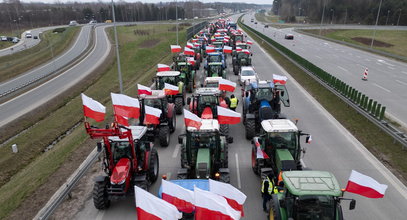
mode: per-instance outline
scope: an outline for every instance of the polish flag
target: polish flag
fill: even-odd
[[[243,218],[244,214],[243,205],[247,197],[246,195],[236,188],[230,184],[224,183],[210,179],[209,180],[209,191],[224,197],[227,201],[230,206],[237,211],[241,211],[241,215]]]
[[[171,49],[172,54],[173,53],[177,53],[181,52],[181,46],[177,45],[170,45]]]
[[[230,206],[225,198],[221,196],[211,192],[204,190],[199,189],[195,185],[194,189],[195,201],[195,220],[236,220],[240,219],[241,213],[235,210]]]
[[[218,120],[219,124],[238,124],[240,121],[241,114],[232,110],[222,107],[218,106],[217,107]]]
[[[145,121],[144,119],[145,124],[160,124],[160,121],[159,121],[162,111],[159,109],[145,105]]]
[[[227,39],[223,39],[223,43],[228,43],[230,41]]]
[[[269,159],[269,157],[264,150],[262,150],[259,142],[258,139],[255,139],[256,153],[256,159]]]
[[[245,54],[249,54],[250,55],[251,54],[249,50],[245,49],[241,51],[245,53]]]
[[[184,47],[184,54],[187,55],[194,56],[195,55],[195,51],[187,47]]]
[[[139,118],[140,114],[140,107],[139,100],[122,94],[111,93],[111,97],[113,106],[114,114],[117,115],[129,118],[135,118],[135,119]]]
[[[230,37],[226,35],[225,37],[224,35],[224,38],[229,40],[230,38]]]
[[[177,95],[179,93],[179,89],[178,87],[171,84],[165,83],[164,88],[165,95]]]
[[[245,42],[249,45],[252,45],[254,43],[251,41],[247,40],[247,42]]]
[[[201,46],[200,43],[194,43],[193,46],[196,47],[200,47]]]
[[[140,85],[142,84],[137,84],[138,90],[138,95],[146,94],[147,95],[152,95],[152,91],[151,88],[150,88],[146,86]]]
[[[211,53],[216,51],[215,48],[216,47],[210,46],[206,46],[206,51],[207,53]]]
[[[223,51],[225,53],[230,53],[228,54],[232,53],[232,47],[226,46],[224,46]]]
[[[170,71],[170,66],[163,64],[157,64],[157,72],[168,71]]]
[[[278,84],[285,85],[288,78],[285,76],[284,76],[273,74],[273,80],[274,84]]]
[[[234,91],[236,87],[236,83],[233,82],[222,78],[223,79],[219,79],[218,84],[219,82],[219,90],[227,91],[231,92],[235,92]]]
[[[202,123],[200,122],[203,120],[196,115],[189,111],[185,109],[184,110],[184,119],[186,127],[194,127],[198,129],[201,127]]]
[[[81,95],[82,99],[83,105],[84,116],[91,118],[99,122],[104,120],[106,110],[105,106],[104,106],[100,103],[87,96],[82,93]]]
[[[167,202],[140,188],[136,186],[134,186],[136,205],[137,215],[137,219],[142,220],[167,220],[182,219],[182,213],[178,211],[175,206]]]
[[[192,43],[188,42],[187,41],[186,47],[192,49],[194,46]]]
[[[381,184],[372,178],[368,176],[362,174],[354,170],[352,170],[351,174],[349,179],[345,191],[357,194],[370,198],[383,198],[386,190],[388,186],[384,184]]]
[[[115,115],[115,121],[120,124],[125,126],[129,126],[128,119],[127,117],[122,116],[118,115]]]
[[[194,203],[194,192],[169,181],[163,180],[162,181],[162,199],[177,207],[178,210],[187,213],[191,213],[193,212],[195,208]]]
[[[236,47],[236,51],[238,52],[242,51],[242,48],[238,47]]]
[[[187,57],[187,62],[192,65],[194,66],[196,63],[195,59],[193,58],[195,57]]]
[[[194,43],[198,42],[198,39],[192,39],[193,44]]]

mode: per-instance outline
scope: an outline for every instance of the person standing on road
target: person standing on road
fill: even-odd
[[[277,193],[278,193],[278,191],[274,183],[273,175],[270,172],[262,181],[262,186],[261,191],[263,198],[263,211],[267,213],[268,212],[267,203],[272,198],[272,194]]]
[[[229,107],[231,110],[236,111],[236,109],[238,105],[239,100],[233,95],[235,94],[232,94],[230,99],[230,103]]]

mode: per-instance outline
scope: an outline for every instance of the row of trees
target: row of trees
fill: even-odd
[[[310,23],[317,23],[321,22],[322,14],[325,5],[324,23],[329,23],[342,24],[346,23],[375,24],[376,19],[379,7],[380,0],[298,0],[274,0],[272,10],[274,14],[279,15],[284,20],[288,22],[294,22],[296,16],[305,16]],[[407,25],[407,0],[382,0],[382,2],[378,25]]]

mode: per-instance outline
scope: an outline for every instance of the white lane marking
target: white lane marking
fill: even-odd
[[[305,51],[305,49],[304,48],[300,48],[300,50]]]
[[[378,59],[377,61],[384,64],[391,66],[393,66],[394,68],[395,65],[389,63],[384,60]]]
[[[375,63],[381,66],[382,64],[377,62]]]
[[[401,71],[402,73],[407,75],[407,72],[405,71]]]
[[[342,125],[317,101],[284,69],[274,60],[271,57],[263,48],[259,47],[260,49],[276,67],[280,69],[280,71],[286,75],[289,79],[304,95],[307,99],[311,101],[316,108],[336,127],[339,131],[355,148],[357,150],[363,155],[365,159],[369,161],[372,166],[382,174],[385,179],[407,200],[407,188],[388,168],[384,166],[382,162],[377,159],[371,152],[367,150],[365,146],[361,143]]]
[[[176,158],[180,149],[180,144],[177,144],[175,148],[174,149],[172,156],[172,158]]]
[[[307,167],[304,161],[302,160],[304,159],[300,159],[300,161],[302,165],[303,168],[307,168]]]
[[[389,69],[394,70],[396,68],[389,66],[388,67]]]
[[[407,86],[407,83],[399,80],[395,80],[398,82]]]
[[[98,213],[95,219],[96,220],[102,220],[104,215],[104,210],[98,210]]]
[[[336,66],[346,72],[350,72],[348,70],[340,66]]]
[[[391,91],[375,83],[371,83],[374,85],[377,87],[378,87],[384,90],[385,91],[389,92],[390,94],[391,92]]]
[[[236,153],[235,152],[236,164],[237,179],[238,183],[238,188],[241,189],[241,183],[240,172],[239,165],[238,154]]]
[[[314,56],[320,59],[323,59],[319,56],[316,55]]]

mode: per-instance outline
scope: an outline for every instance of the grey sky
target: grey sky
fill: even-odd
[[[273,0],[215,0],[200,0],[200,1],[205,3],[214,2],[233,2],[246,3],[265,4],[272,4]],[[127,2],[137,2],[139,1],[147,3],[157,3],[161,1],[164,2],[176,1],[174,0],[166,0],[168,1],[162,0],[124,0]],[[54,3],[57,1],[55,0],[20,0],[23,2],[37,2]],[[99,0],[77,0],[77,2],[96,2]],[[75,2],[72,0],[59,0],[59,2]],[[110,0],[102,0],[102,2],[110,2]],[[185,1],[187,0],[182,0]]]

